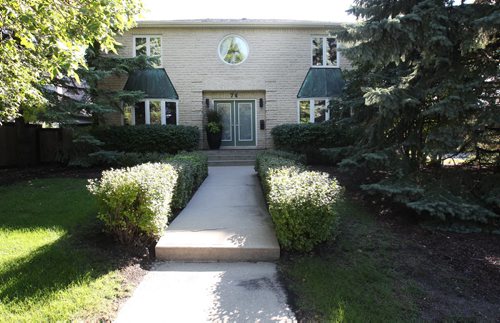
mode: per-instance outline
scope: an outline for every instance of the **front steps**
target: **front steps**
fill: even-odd
[[[203,150],[202,152],[208,156],[208,162],[209,166],[253,166],[255,163],[256,156],[258,152],[263,151],[258,149],[221,149],[217,150]]]

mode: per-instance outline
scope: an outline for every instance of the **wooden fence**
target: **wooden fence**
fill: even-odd
[[[4,167],[31,166],[50,163],[63,163],[67,161],[70,152],[72,141],[72,129],[58,128],[51,129],[47,128],[43,128],[39,125],[34,125],[26,124],[21,121],[17,121],[14,123],[6,123],[0,127],[0,167]]]

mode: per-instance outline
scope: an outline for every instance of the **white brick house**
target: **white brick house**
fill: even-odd
[[[338,46],[334,34],[339,25],[317,22],[297,21],[251,20],[235,20],[144,21],[117,40],[124,46],[118,54],[127,57],[140,54],[161,56],[161,65],[157,67],[164,69],[176,93],[171,92],[171,96],[151,97],[130,110],[129,114],[111,117],[108,121],[115,124],[168,123],[197,126],[202,134],[201,147],[206,147],[204,129],[206,109],[217,109],[225,115],[223,146],[233,148],[272,148],[271,129],[277,125],[285,123],[318,122],[328,118],[327,101],[341,90],[339,70],[348,67],[348,63],[337,51]],[[106,83],[108,87],[123,88],[127,79],[114,79]],[[315,75],[322,75],[314,81]],[[311,79],[306,82],[306,74]],[[328,82],[321,78],[329,78]]]

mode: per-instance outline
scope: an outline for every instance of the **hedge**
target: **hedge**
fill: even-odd
[[[174,166],[178,173],[179,178],[175,189],[172,204],[172,209],[180,209],[185,207],[189,201],[193,193],[201,184],[208,175],[208,161],[207,156],[201,153],[182,153],[169,158],[165,161]]]
[[[127,244],[143,244],[158,239],[166,227],[173,210],[182,208],[186,205],[197,187],[201,184],[208,173],[208,167],[207,158],[199,153],[183,153],[176,156],[167,158],[162,163],[147,163],[132,167],[120,169],[113,169],[103,172],[100,180],[89,180],[88,190],[97,198],[99,209],[98,217],[104,224],[106,229],[122,243]]]
[[[171,203],[178,176],[174,166],[163,163],[147,163],[133,167],[104,171],[100,180],[89,180],[88,190],[97,198],[99,211],[98,217],[104,224],[107,230],[122,243],[129,244],[144,242],[150,239],[157,239],[163,231],[171,214]]]
[[[353,144],[359,131],[358,127],[347,125],[339,125],[332,122],[327,122],[316,124],[286,124],[280,125],[272,129],[271,133],[273,138],[274,146],[278,149],[286,151],[306,154],[308,163],[328,163],[328,158],[321,153],[320,149],[324,148],[345,147]]]
[[[95,128],[92,133],[95,137],[104,143],[103,149],[114,151],[142,153],[153,152],[175,154],[181,151],[191,151],[198,148],[200,134],[198,128],[193,126],[171,125],[138,125],[136,126],[118,126],[103,128]]]
[[[265,152],[257,155],[256,169],[261,179],[270,213],[274,223],[278,241],[283,249],[307,252],[311,250],[318,244],[328,239],[334,231],[337,220],[334,204],[340,193],[341,189],[337,181],[329,178],[328,174],[306,170],[304,166],[299,162],[300,157],[286,158],[284,153]]]

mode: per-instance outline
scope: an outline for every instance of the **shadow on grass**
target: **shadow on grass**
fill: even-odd
[[[96,292],[92,290],[93,282],[112,272],[141,261],[136,250],[130,250],[117,244],[104,234],[96,219],[97,210],[94,200],[87,191],[85,186],[88,181],[81,179],[44,179],[20,183],[6,187],[0,187],[0,234],[4,234],[9,239],[13,237],[9,244],[0,249],[6,257],[0,257],[0,303],[8,315],[22,315],[26,312],[35,311],[40,307],[45,307],[46,301],[53,295],[68,290],[77,303],[80,296],[90,298],[95,296]],[[46,309],[47,315],[57,315],[66,305],[67,299],[61,299],[59,303],[51,303],[52,309]],[[99,293],[106,289],[108,295],[118,295],[120,290],[112,291],[117,281],[112,282],[106,279],[105,285],[99,285]],[[77,291],[71,292],[71,286],[83,286]],[[108,296],[98,295],[103,299]],[[42,315],[39,320],[45,320]],[[70,318],[59,317],[62,320]]]
[[[96,280],[100,277],[125,266],[129,263],[126,258],[117,258],[112,256],[104,250],[86,245],[77,237],[70,235],[65,235],[52,243],[41,247],[28,256],[6,263],[0,274],[0,300],[5,303],[10,302],[23,302],[27,299],[36,299],[49,297],[51,293],[66,289],[70,285]]]

